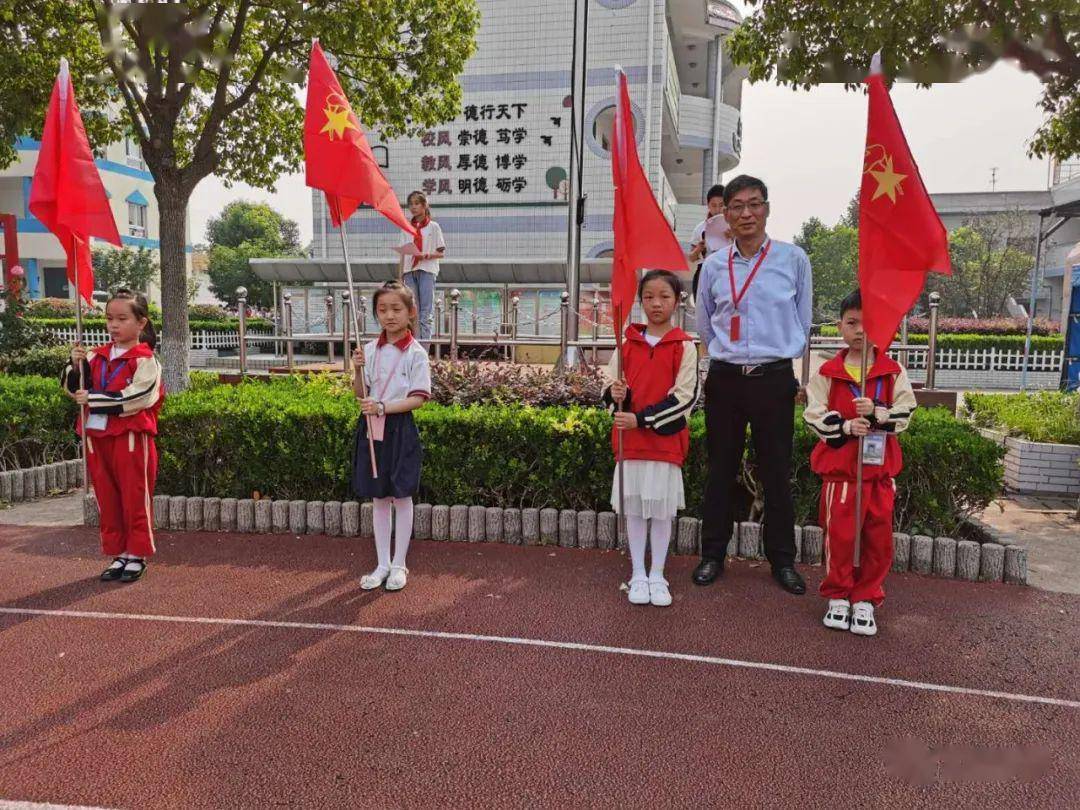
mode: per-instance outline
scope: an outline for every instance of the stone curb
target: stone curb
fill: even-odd
[[[83,486],[82,462],[77,459],[52,463],[38,467],[17,469],[0,472],[0,501],[11,503],[32,501],[53,494],[65,493]]]
[[[571,510],[416,504],[414,508],[414,535],[418,539],[467,543],[502,542],[513,545],[540,545],[570,548],[613,550],[620,546],[615,513]],[[327,501],[283,501],[155,495],[154,500],[154,527],[177,531],[205,531],[370,537],[373,530],[371,503]],[[1023,546],[895,533],[892,571],[971,581],[1027,584],[1028,550]],[[762,529],[759,523],[743,522],[736,526],[727,550],[730,558],[765,560]],[[701,520],[682,516],[675,521],[671,547],[673,555],[698,556],[701,545]],[[822,529],[816,526],[796,527],[797,562],[809,565],[822,565],[824,539]],[[97,503],[91,495],[84,502],[85,525],[98,525]]]

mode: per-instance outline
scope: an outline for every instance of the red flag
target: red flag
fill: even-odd
[[[869,87],[869,111],[863,176],[860,194],[859,235],[859,279],[863,308],[863,323],[868,340],[880,350],[885,351],[892,342],[900,322],[921,294],[928,272],[951,274],[947,233],[929,197],[900,125],[875,57],[875,65],[866,81]]]
[[[611,141],[612,169],[614,189],[614,255],[612,272],[611,293],[616,338],[621,341],[623,327],[633,305],[637,287],[639,269],[664,269],[688,272],[687,260],[682,248],[657,203],[638,157],[634,132],[633,116],[625,73],[617,67],[616,112]]]
[[[99,176],[77,104],[66,60],[61,59],[59,72],[51,95],[27,207],[59,240],[67,256],[67,275],[70,282],[76,284],[76,266],[78,270],[78,294],[91,304],[94,282],[89,245],[90,237],[96,237],[120,246],[121,241],[106,193]]]
[[[324,190],[334,226],[341,227],[361,203],[368,204],[404,231],[415,236],[415,229],[403,213],[393,189],[381,171],[358,121],[319,43],[314,41],[311,49],[304,133],[307,186]]]

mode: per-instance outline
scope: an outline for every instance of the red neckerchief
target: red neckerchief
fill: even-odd
[[[423,237],[422,230],[431,222],[430,215],[425,215],[423,218],[413,217],[411,221],[416,231],[413,241],[418,251],[423,252]],[[420,260],[418,256],[413,256],[412,268],[414,269]]]

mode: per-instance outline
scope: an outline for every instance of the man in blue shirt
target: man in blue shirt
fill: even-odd
[[[811,327],[812,273],[807,255],[796,245],[770,239],[765,232],[769,211],[767,187],[761,180],[741,174],[725,186],[725,215],[735,241],[729,248],[710,255],[702,269],[697,309],[698,332],[711,360],[704,393],[709,466],[703,506],[702,559],[692,577],[698,585],[710,585],[721,573],[734,522],[731,488],[741,467],[748,424],[756,455],[757,476],[764,489],[764,544],[774,577],[785,590],[795,594],[805,593],[805,583],[795,569],[794,512],[791,485],[795,398],[798,388],[791,361],[803,354]]]

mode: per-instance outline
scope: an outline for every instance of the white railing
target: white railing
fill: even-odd
[[[1021,371],[1023,367],[1024,354],[1023,350],[981,349],[947,349],[937,348],[936,366],[938,370],[975,371]],[[1031,351],[1028,362],[1028,369],[1032,372],[1060,372],[1063,360],[1063,351]],[[927,363],[927,349],[909,349],[908,368],[914,370],[925,370]]]
[[[189,347],[193,350],[234,349],[239,347],[238,331],[211,331],[201,330],[190,333]],[[50,327],[46,330],[62,343],[74,343],[76,339],[76,331],[74,327]],[[91,345],[101,345],[110,341],[107,331],[100,329],[85,329],[84,334],[84,343]],[[272,332],[248,329],[248,339],[265,337],[269,343],[274,337]]]

